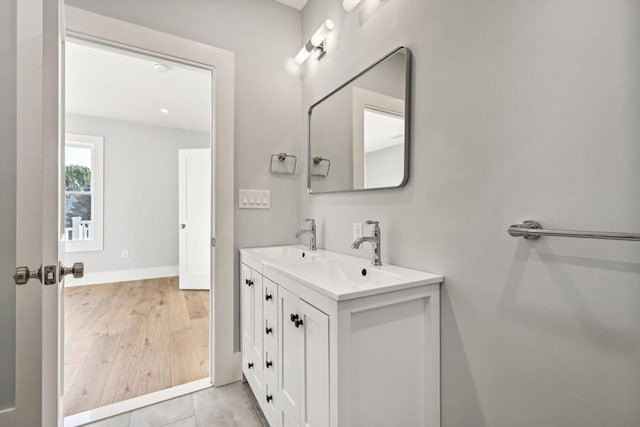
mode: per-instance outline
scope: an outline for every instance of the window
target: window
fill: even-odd
[[[65,216],[66,252],[99,251],[103,249],[103,137],[94,136],[67,134],[65,148]]]

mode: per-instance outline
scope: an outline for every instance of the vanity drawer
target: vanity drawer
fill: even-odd
[[[273,427],[278,426],[278,405],[276,401],[278,398],[276,378],[271,376],[272,375],[267,375],[266,378],[264,390],[263,403],[264,414],[269,423]]]
[[[265,348],[263,359],[264,359],[264,365],[263,369],[265,377],[272,376],[274,381],[276,381],[277,377],[278,362],[277,355],[277,350],[274,348]]]
[[[263,325],[264,325],[263,332],[264,336],[263,341],[264,344],[263,349],[271,349],[273,352],[277,347],[277,324],[276,317],[265,313]]]
[[[265,277],[263,279],[263,307],[265,315],[270,315],[274,318],[277,318],[277,296],[278,288],[277,284]]]

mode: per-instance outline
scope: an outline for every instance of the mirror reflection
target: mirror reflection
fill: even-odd
[[[309,170],[309,192],[315,193],[397,187],[405,184],[408,176],[408,166],[407,104],[410,52],[405,48],[399,48],[311,107],[310,111]]]

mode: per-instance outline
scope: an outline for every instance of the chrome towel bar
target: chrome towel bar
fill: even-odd
[[[527,220],[520,224],[511,225],[508,230],[509,235],[513,237],[523,237],[529,240],[535,240],[543,236],[582,238],[634,241],[640,241],[640,233],[610,232],[588,231],[543,229],[540,223],[534,220]]]

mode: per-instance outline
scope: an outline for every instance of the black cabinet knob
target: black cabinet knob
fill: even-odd
[[[302,324],[303,326],[303,320],[299,319],[300,320],[295,320],[295,322],[294,323],[296,328],[299,328]]]
[[[290,316],[290,320],[295,323],[299,318],[299,315],[295,314],[292,313]]]
[[[265,294],[265,300],[268,301],[272,299],[274,297],[270,294]]]
[[[273,329],[269,327],[266,327],[265,329],[265,333],[268,334],[272,333]]]
[[[267,394],[266,397],[266,401],[269,402],[273,400],[273,396],[269,394]]]
[[[249,362],[247,365],[249,369],[252,369],[254,365],[254,363]]]
[[[266,365],[267,368],[271,368],[269,367],[273,366],[273,362],[271,361],[266,361],[265,365]]]
[[[245,284],[248,285],[249,283],[249,279],[245,279]]]

